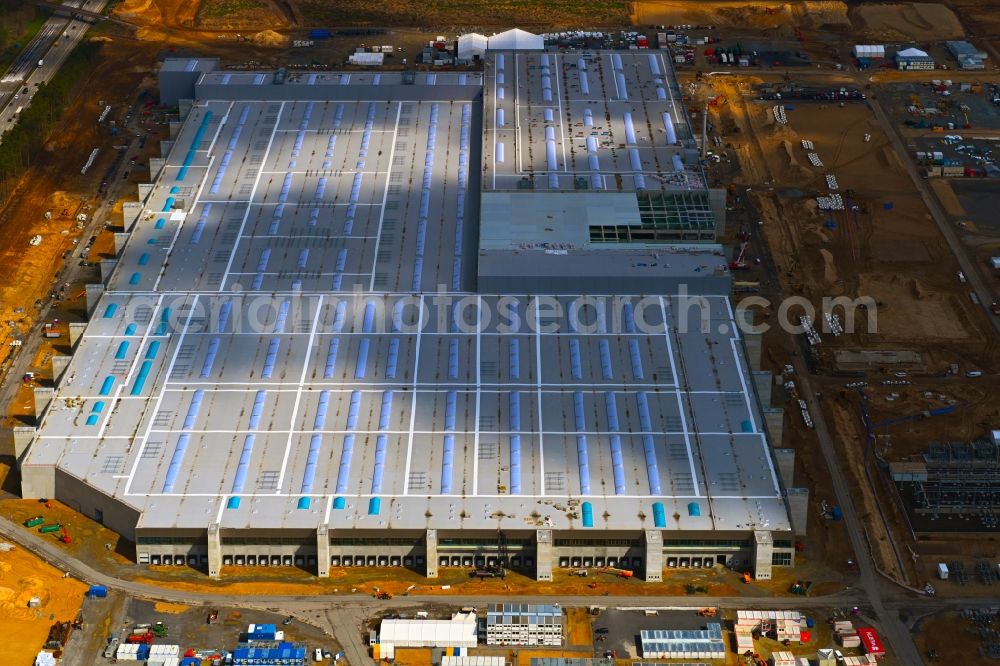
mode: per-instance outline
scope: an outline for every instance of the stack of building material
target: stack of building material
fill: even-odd
[[[797,666],[797,661],[795,656],[793,653],[785,651],[772,652],[771,662],[773,666]]]
[[[841,645],[847,648],[855,648],[860,646],[861,642],[858,633],[855,629],[852,622],[844,620],[834,622],[834,634]]]
[[[158,644],[150,645],[149,657],[148,655],[147,666],[169,666],[173,663],[177,663],[180,653],[180,645]]]
[[[748,650],[754,650],[753,631],[750,627],[735,626],[735,634],[738,654],[743,654]]]
[[[877,663],[877,661],[874,655],[868,654],[861,656],[845,656],[842,661],[843,666],[871,666]]]

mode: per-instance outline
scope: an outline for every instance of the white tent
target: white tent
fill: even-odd
[[[927,52],[914,48],[908,48],[897,53],[897,57],[904,58],[925,58],[929,57]]]
[[[489,50],[544,50],[544,40],[542,36],[533,34],[523,30],[515,28],[489,37],[488,46]]]
[[[477,33],[467,33],[460,36],[458,40],[457,53],[458,60],[472,60],[476,57],[482,57],[488,47],[488,38],[484,35]]]
[[[478,626],[475,614],[459,614],[454,615],[452,620],[414,619],[386,619],[381,622],[379,636],[379,643],[396,647],[476,647],[477,643]]]
[[[877,59],[885,57],[885,49],[883,45],[859,45],[854,46],[854,51],[855,57],[862,58]]]

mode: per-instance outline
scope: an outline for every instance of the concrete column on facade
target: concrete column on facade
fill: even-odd
[[[15,459],[19,461],[30,446],[36,434],[36,428],[29,426],[17,426],[12,429],[13,432]]]
[[[536,580],[541,581],[552,581],[555,557],[552,529],[538,529],[536,533]]]
[[[69,325],[68,337],[71,348],[75,347],[77,342],[80,338],[85,330],[87,325],[86,322],[71,322]]]
[[[106,284],[110,278],[117,264],[117,259],[102,259],[99,264],[100,272],[100,279],[102,283]]]
[[[329,577],[330,557],[330,541],[327,525],[322,525],[317,528],[317,575],[324,578]]]
[[[425,535],[425,576],[428,578],[438,578],[438,538],[436,529],[427,529]]]
[[[662,581],[663,573],[663,544],[662,533],[658,530],[645,530],[645,552],[644,556],[645,568],[645,580],[648,582],[658,582]]]
[[[759,398],[760,404],[764,407],[768,407],[771,403],[773,380],[773,376],[771,372],[767,371],[760,371],[754,370],[752,374]]]
[[[165,158],[159,157],[151,157],[149,160],[149,175],[151,180],[155,180],[159,175],[166,161]]]
[[[796,488],[788,487],[786,493],[790,513],[790,517],[793,531],[796,536],[805,536],[807,533],[807,521],[809,512],[808,508],[810,493],[809,488],[805,487],[801,488]]]
[[[794,484],[795,450],[790,448],[774,448],[773,451],[782,485],[786,488],[791,488]]]
[[[781,446],[783,438],[783,432],[784,408],[764,408],[764,416],[767,429],[771,439],[772,446],[776,447]]]
[[[767,530],[754,530],[754,550],[753,554],[754,568],[754,580],[770,580],[772,576],[773,560],[773,540],[772,533]]]
[[[213,523],[208,526],[207,535],[208,565],[208,573],[211,578],[219,578],[221,574],[222,564],[222,556],[220,528],[218,523]]]
[[[127,242],[130,237],[129,233],[120,232],[116,232],[114,235],[114,247],[116,256],[121,254]]]
[[[86,304],[88,317],[92,315],[100,299],[105,291],[105,286],[102,284],[88,284],[85,286],[86,292]]]
[[[57,386],[72,359],[72,357],[68,355],[56,355],[52,357],[52,363],[53,381]]]
[[[123,228],[127,231],[129,231],[137,220],[143,209],[142,203],[138,201],[124,202],[122,207],[123,215]]]
[[[54,389],[46,387],[37,387],[33,390],[35,407],[34,411],[37,423],[40,419],[52,401],[54,394]]]

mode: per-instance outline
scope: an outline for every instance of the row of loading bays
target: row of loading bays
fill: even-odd
[[[490,566],[490,567],[499,565],[499,560],[497,556],[439,556],[438,567],[462,567],[466,568]],[[528,557],[512,556],[509,561],[509,566],[516,569],[523,566],[530,568],[534,566],[534,561],[532,557]]]
[[[710,568],[717,564],[725,565],[727,561],[727,557],[723,554],[718,556],[688,556],[666,557],[666,568]]]
[[[365,555],[331,555],[331,566],[339,566],[348,567],[355,566],[359,567],[363,566],[370,567],[397,567],[402,566],[406,567],[423,566],[426,559],[422,556],[387,556]]]
[[[642,566],[643,561],[643,557],[623,557],[619,558],[615,557],[559,557],[559,568],[602,567],[630,567],[638,568]]]
[[[316,556],[288,555],[223,555],[223,566],[309,566],[314,567],[316,564]]]

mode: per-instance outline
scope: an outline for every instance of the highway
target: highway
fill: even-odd
[[[16,115],[19,108],[30,106],[30,101],[38,85],[49,81],[84,36],[91,23],[54,16],[47,20],[36,36],[26,47],[0,80],[0,138],[16,121]],[[98,12],[103,10],[107,0],[67,0],[63,5]],[[26,86],[28,93],[22,92]]]

